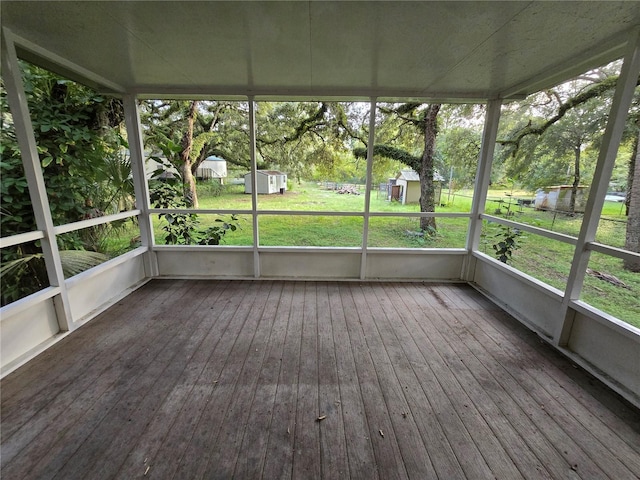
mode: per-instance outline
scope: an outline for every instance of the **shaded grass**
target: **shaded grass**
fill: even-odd
[[[628,287],[626,288],[617,286],[590,275],[586,276],[580,299],[599,309],[640,328],[640,273],[634,273],[623,269],[622,260],[592,251],[589,264],[591,270],[613,274]]]
[[[362,246],[363,224],[363,219],[359,217],[317,216],[283,216],[259,215],[260,244],[267,246],[323,246],[346,247],[358,247]]]

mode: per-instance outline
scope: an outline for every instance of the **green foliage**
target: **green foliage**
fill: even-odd
[[[132,205],[133,188],[130,177],[130,166],[121,153],[126,143],[116,130],[122,118],[120,102],[100,95],[85,87],[63,79],[37,67],[22,62],[25,90],[53,218],[55,224],[65,224],[86,218],[87,213],[96,209],[108,214]],[[34,226],[33,215],[22,169],[19,149],[6,103],[6,92],[2,89],[3,132],[2,161],[2,205],[10,205],[9,216],[2,219],[3,236],[17,233],[25,228],[24,222]]]
[[[202,245],[218,245],[223,241],[224,235],[228,232],[233,232],[237,230],[238,226],[238,219],[237,215],[231,214],[228,221],[227,221],[222,218],[215,219],[216,224],[198,232],[197,244]]]
[[[199,181],[197,189],[199,199],[201,195],[209,197],[218,197],[227,191],[229,185],[225,185],[221,183],[218,179],[211,179],[207,180]]]
[[[90,251],[78,250],[62,250],[59,252],[65,278],[69,278],[97,265],[109,260],[109,256],[102,253]]]
[[[27,183],[22,170],[22,163],[15,157],[10,156],[0,161],[0,196],[1,200],[0,215],[0,229],[2,237],[4,237],[14,234],[27,232],[35,229],[35,221],[31,207],[31,203],[28,191]]]
[[[31,253],[25,254],[19,246],[3,250],[2,254],[3,260],[0,269],[0,281],[3,287],[2,292],[1,305],[3,306],[47,287],[48,284],[44,259],[42,253]],[[64,277],[68,278],[107,261],[109,257],[102,253],[80,250],[59,250]]]
[[[207,156],[217,155],[234,165],[238,165],[245,168],[249,168],[248,127],[248,105],[244,102],[199,101],[195,119],[193,139],[190,154],[194,172],[197,167]],[[145,146],[155,152],[160,151],[173,166],[179,169],[181,165],[182,138],[187,126],[190,102],[181,100],[171,101],[149,100],[141,102],[141,120],[145,127]]]
[[[165,212],[158,215],[165,222],[162,228],[164,232],[164,243],[170,245],[219,245],[227,232],[232,232],[239,228],[237,215],[231,215],[228,221],[221,218],[216,219],[214,225],[203,228],[197,215],[190,213],[179,213]],[[154,208],[163,209],[175,209],[186,208],[186,203],[180,187],[176,183],[156,182],[150,192],[150,201]]]
[[[617,84],[618,75],[610,75],[590,85],[584,85],[584,82],[568,82],[564,85],[569,88],[573,89],[575,93],[563,101],[560,101],[553,113],[538,121],[534,122],[530,121],[523,127],[521,127],[511,133],[508,138],[499,141],[510,148],[510,154],[515,155],[520,147],[523,139],[527,137],[543,135],[548,129],[559,121],[568,114],[572,114],[587,104],[598,105],[602,103],[603,98],[613,90]],[[536,94],[537,99],[544,96],[560,99],[563,93],[560,89],[553,91],[548,91]],[[534,102],[544,103],[544,101],[534,100]]]
[[[504,263],[508,263],[512,256],[513,251],[520,248],[518,241],[522,233],[519,229],[513,228],[503,225],[499,225],[499,233],[495,234],[495,238],[499,239],[498,243],[491,245],[495,253],[496,259]]]
[[[481,131],[477,128],[467,128],[454,125],[450,128],[442,130],[438,137],[437,144],[437,156],[439,173],[447,177],[453,168],[453,189],[470,188],[474,186],[478,158],[480,150],[481,138]]]
[[[34,253],[26,252],[22,245],[13,247],[2,249],[2,261],[0,269],[0,281],[2,285],[1,305],[3,306],[49,286],[48,279],[42,254],[38,252]]]
[[[579,183],[585,185],[590,183],[611,101],[611,97],[618,78],[619,64],[614,62],[554,88],[529,96],[525,100],[504,106],[501,118],[498,143],[503,146],[498,149],[494,164],[494,179],[503,174],[516,179],[524,186],[532,189],[550,185]],[[636,114],[639,96],[637,91],[630,113],[630,120]],[[623,174],[618,173],[616,183],[623,184]],[[633,136],[628,134],[625,141],[629,141]]]
[[[90,89],[59,77],[45,70],[22,62],[21,67],[27,101],[54,225],[60,225],[130,209],[133,205],[133,187],[129,161],[123,152],[127,145],[118,130],[123,119],[122,105],[119,100],[100,95]],[[3,84],[0,88],[0,108],[2,124],[0,143],[0,193],[1,197],[0,228],[3,237],[37,229],[12,118],[9,111],[6,92]],[[38,242],[29,242],[2,252],[3,278],[3,303],[10,302],[47,286],[48,280]],[[95,251],[103,249],[105,237],[116,226],[102,225],[58,236],[59,249],[95,250],[78,255],[96,256]]]
[[[373,150],[374,156],[378,156],[395,160],[403,164],[412,168],[418,172],[421,170],[421,157],[413,155],[402,149],[387,145],[379,144],[375,144]],[[366,148],[356,148],[353,152],[357,158],[366,158],[367,152]]]

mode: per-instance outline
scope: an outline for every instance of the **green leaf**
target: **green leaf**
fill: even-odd
[[[81,272],[98,265],[108,260],[108,256],[101,253],[81,250],[60,250],[60,257],[65,277],[70,277],[76,275]]]

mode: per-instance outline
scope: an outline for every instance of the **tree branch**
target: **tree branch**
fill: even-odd
[[[260,138],[259,141],[262,145],[272,145],[278,143],[287,143],[299,139],[304,134],[316,126],[324,124],[324,117],[328,109],[328,105],[326,102],[322,102],[318,110],[310,116],[302,120],[295,130],[293,135],[285,136],[282,138],[270,139]]]
[[[419,171],[421,167],[421,157],[416,157],[401,149],[400,149],[386,145],[376,144],[373,148],[373,154],[401,162],[415,170]],[[367,154],[367,149],[363,148],[357,148],[353,150],[355,158],[366,158]]]
[[[529,135],[541,135],[550,127],[564,117],[566,113],[572,109],[589,101],[616,87],[618,76],[611,76],[599,83],[569,99],[565,102],[561,103],[556,114],[545,122],[537,125],[528,125],[521,129],[511,138],[496,141],[502,145],[508,145],[513,146],[512,156],[516,155],[524,138]],[[636,84],[640,84],[640,77]]]

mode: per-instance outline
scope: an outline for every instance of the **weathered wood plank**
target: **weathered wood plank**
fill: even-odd
[[[208,371],[206,383],[216,383],[203,414],[199,419],[196,430],[189,444],[179,446],[178,451],[183,453],[181,462],[176,462],[169,468],[164,459],[171,446],[163,443],[164,458],[161,454],[156,455],[159,474],[169,476],[164,469],[172,473],[178,466],[177,478],[196,478],[204,475],[213,476],[215,472],[225,473],[227,478],[231,475],[237,459],[237,452],[246,420],[246,414],[252,398],[256,380],[254,373],[261,364],[264,353],[260,351],[256,337],[262,342],[261,335],[267,327],[259,328],[262,313],[271,288],[270,284],[262,285],[258,282],[246,282],[247,295],[234,315],[232,323],[240,323],[240,330],[226,341],[232,346],[217,377],[213,379]],[[191,445],[198,445],[201,440],[204,449],[190,450]],[[187,474],[182,469],[195,470],[193,474]],[[221,462],[224,456],[228,457],[225,464]],[[211,365],[215,372],[217,366]],[[191,460],[185,462],[185,456]]]
[[[353,294],[354,288],[352,284],[348,284],[340,290],[347,325],[348,337],[352,349],[363,400],[367,414],[370,436],[380,477],[385,479],[402,478],[408,478],[408,476],[392,426],[388,411],[384,408],[385,404],[379,381],[376,374],[370,352],[366,342],[367,333],[363,331],[362,322]],[[382,436],[386,433],[386,437]]]
[[[139,445],[139,440],[149,423],[152,412],[157,412],[170,397],[174,398],[173,407],[169,410],[165,408],[164,422],[169,425],[177,423],[181,434],[186,435],[191,431],[194,415],[201,407],[202,389],[195,383],[210,354],[210,350],[204,346],[216,341],[227,324],[219,325],[219,318],[209,313],[222,295],[226,295],[225,289],[229,284],[221,283],[216,289],[210,289],[192,315],[202,320],[189,339],[189,345],[193,346],[193,352],[182,372],[168,369],[163,374],[132,415],[130,420],[112,436],[111,443],[105,445],[102,461],[94,462],[91,468],[86,474],[86,478],[111,477],[116,475],[125,459],[130,452],[132,444]],[[175,445],[179,442],[174,438],[166,437],[163,442]],[[142,472],[144,468],[139,468],[138,473]]]
[[[128,381],[122,382],[122,388],[113,389],[106,395],[109,399],[108,407],[96,415],[92,413],[87,421],[83,422],[86,428],[79,429],[75,435],[66,435],[58,442],[62,447],[63,456],[54,449],[49,455],[56,453],[55,462],[48,462],[48,468],[61,462],[60,469],[53,478],[91,478],[89,472],[95,463],[101,463],[98,459],[104,458],[105,450],[109,450],[105,440],[113,438],[138,415],[146,416],[157,409],[166,390],[170,389],[187,366],[192,356],[196,352],[202,336],[207,332],[207,326],[200,316],[194,315],[198,306],[208,295],[207,283],[201,282],[180,302],[176,302],[174,307],[164,314],[171,320],[160,335],[157,352],[146,365],[134,366],[130,368],[140,371],[138,375],[130,375]],[[32,473],[38,477],[38,468]],[[183,304],[187,300],[192,300],[188,305]],[[72,457],[64,459],[71,452]],[[112,397],[112,392],[118,396]]]
[[[497,341],[509,340],[510,347],[508,351],[511,355],[515,348],[529,357],[539,367],[532,371],[538,383],[561,405],[572,405],[571,415],[583,425],[590,432],[599,439],[600,443],[609,450],[609,454],[620,459],[640,478],[640,457],[637,444],[637,432],[640,428],[636,419],[635,430],[631,427],[632,418],[623,418],[613,413],[612,408],[616,408],[624,414],[630,409],[613,392],[602,385],[585,372],[575,368],[556,351],[544,343],[533,333],[521,326],[515,325],[513,319],[507,322],[502,312],[498,315],[484,315],[484,309],[477,309],[473,315],[469,315],[469,320],[475,322],[476,326],[489,324],[499,333],[503,340],[498,337]],[[479,293],[471,291],[461,291],[451,290],[448,295],[458,295],[467,301],[471,297],[477,298]],[[589,393],[578,382],[590,386]],[[550,359],[558,360],[551,365]],[[596,394],[599,399],[593,398]]]
[[[320,432],[320,437],[322,477],[327,479],[342,478],[349,478],[349,465],[341,405],[341,397],[335,346],[333,335],[332,317],[333,311],[330,305],[330,295],[328,285],[323,282],[317,284],[318,348],[318,371],[319,415],[327,417],[319,424]]]
[[[220,281],[161,280],[149,283],[2,381],[1,478],[352,478],[356,479],[397,478],[640,478],[640,413],[578,368],[468,286],[407,283]]]
[[[251,420],[249,415],[255,394],[258,375],[261,369],[265,355],[270,331],[274,320],[273,312],[277,307],[277,303],[273,303],[279,296],[279,291],[272,297],[268,315],[263,315],[274,284],[270,283],[261,288],[254,296],[254,302],[248,316],[245,328],[247,335],[238,336],[238,343],[244,347],[237,351],[236,363],[242,364],[242,368],[237,374],[233,373],[233,377],[237,378],[231,402],[228,407],[222,424],[217,434],[216,441],[210,444],[210,449],[218,454],[211,458],[204,473],[204,478],[231,478],[237,462],[244,433],[247,428],[251,428]],[[225,371],[220,379],[225,379]]]
[[[464,342],[467,332],[459,324],[455,330],[450,321],[442,321],[442,311],[429,311],[429,316],[435,328],[430,334],[432,338],[440,336],[438,344],[442,351],[449,359],[458,358],[466,368],[459,368],[455,370],[456,379],[469,398],[474,404],[480,418],[484,418],[491,431],[490,435],[494,436],[509,457],[504,466],[495,466],[491,468],[499,479],[504,475],[516,475],[512,472],[508,473],[495,469],[508,468],[511,462],[517,467],[519,474],[525,478],[537,479],[542,478],[554,478],[546,469],[547,462],[539,460],[531,451],[523,438],[509,421],[513,411],[507,415],[497,406],[504,402],[503,397],[507,392],[501,392],[499,384],[491,379],[490,373],[479,367],[475,357],[466,347]],[[401,295],[396,301],[404,303],[413,314],[421,308],[431,308],[414,304],[410,295]],[[489,390],[496,393],[497,402],[485,392]],[[394,289],[391,285],[386,291],[391,294]]]
[[[139,375],[141,369],[149,365],[165,343],[169,341],[165,330],[158,328],[149,335],[155,342],[152,349],[148,349],[141,355],[141,347],[148,345],[149,339],[144,337],[145,326],[131,321],[127,326],[131,328],[122,341],[122,350],[111,350],[85,368],[86,372],[78,383],[69,385],[62,393],[52,398],[50,404],[40,410],[37,416],[6,441],[3,438],[3,471],[9,476],[26,474],[44,454],[50,458],[57,453],[61,462],[64,456],[60,451],[73,452],[71,444],[67,445],[57,440],[65,433],[83,431],[86,436],[90,431],[89,426],[99,423],[114,401],[124,394],[133,381],[130,377]],[[157,321],[159,325],[168,327],[174,320],[168,315],[160,317],[166,305],[151,308],[151,316],[141,322],[148,328],[148,322]],[[179,288],[169,295],[175,300],[181,298],[185,295],[184,289]],[[21,459],[17,462],[7,465],[13,458],[12,451],[15,447],[19,450]],[[56,448],[52,448],[52,442],[56,442]],[[99,321],[110,321],[105,318]],[[43,362],[47,359],[36,359]]]
[[[297,385],[299,373],[303,313],[304,309],[304,282],[295,282],[291,307],[283,352],[282,361],[278,382],[270,432],[263,471],[263,478],[276,478],[283,479],[291,478],[295,445],[297,398]]]
[[[557,456],[554,452],[544,448],[544,444],[540,441],[537,445],[543,449],[544,455],[540,460],[549,469],[554,470],[564,476],[574,476],[572,468],[576,465],[581,465],[585,475],[589,478],[605,478],[604,473],[577,445],[574,440],[553,422],[547,421],[543,422],[541,416],[547,415],[532,397],[532,392],[516,382],[510,382],[510,377],[515,370],[522,368],[523,361],[517,353],[514,357],[505,358],[503,363],[493,362],[489,368],[494,378],[502,385],[506,394],[512,397],[530,417],[534,418],[535,427],[531,435],[535,437],[537,428],[541,428],[543,434],[557,450],[559,445],[568,461],[564,466],[558,460]],[[450,325],[456,331],[462,330],[458,318],[447,311],[438,311],[441,326]],[[468,346],[475,355],[484,362],[488,356],[487,351],[493,344],[485,341],[479,350],[474,349],[475,343],[469,342]],[[423,295],[423,292],[415,292],[419,295]],[[524,365],[529,362],[524,358]],[[503,370],[507,374],[502,376]],[[503,385],[502,381],[509,382]],[[485,387],[487,391],[491,390]]]
[[[231,316],[219,314],[219,309],[224,308],[234,312],[243,299],[243,292],[234,290],[234,284],[221,282],[216,287],[209,290],[209,295],[192,315],[204,318],[203,327],[208,329],[203,337],[196,330],[192,334],[192,341],[201,341],[185,369],[170,378],[169,371],[154,385],[153,392],[141,405],[140,414],[133,420],[134,427],[122,429],[129,435],[130,441],[126,441],[122,433],[117,436],[112,452],[106,465],[96,464],[89,474],[97,476],[101,472],[113,472],[114,475],[135,478],[141,476],[146,470],[155,466],[152,462],[158,455],[173,465],[178,463],[175,457],[177,449],[171,449],[171,455],[157,454],[158,450],[165,444],[177,445],[184,437],[188,437],[194,429],[199,415],[204,407],[208,393],[213,385],[200,383],[199,379],[229,322]],[[152,397],[159,397],[160,404],[153,411],[146,407],[147,403],[154,401]],[[180,425],[178,438],[169,436],[173,425]],[[121,447],[116,441],[121,440]]]
[[[103,362],[95,362],[95,359],[108,355],[112,345],[117,345],[122,349],[126,348],[124,342],[129,332],[124,327],[141,315],[153,315],[152,306],[162,303],[162,297],[169,285],[161,281],[162,288],[155,288],[148,284],[133,293],[132,306],[128,306],[128,302],[120,301],[106,313],[94,320],[91,329],[81,328],[74,332],[73,342],[67,337],[38,356],[39,362],[29,362],[18,371],[12,373],[2,380],[2,433],[3,439],[7,439],[26,422],[40,411],[44,406],[48,407],[52,400],[63,392],[72,384],[77,385],[79,381],[90,384],[95,372],[87,372],[88,367],[103,368]],[[88,341],[91,335],[100,338],[99,342]],[[109,317],[110,321],[102,321],[101,317]]]
[[[379,478],[378,471],[371,440],[369,424],[356,370],[355,360],[349,339],[346,318],[341,296],[342,284],[330,283],[328,287],[329,303],[330,308],[340,397],[339,403],[336,407],[336,416],[341,414],[341,419],[344,428],[346,448],[348,457],[350,478],[366,480]],[[333,422],[334,418],[329,418],[327,422]]]
[[[482,444],[474,428],[480,425],[470,423],[466,411],[472,403],[455,379],[455,363],[451,364],[444,359],[439,350],[440,345],[432,343],[431,338],[438,333],[427,306],[422,311],[427,315],[427,321],[414,318],[409,309],[402,319],[407,322],[405,326],[410,333],[420,355],[412,361],[416,374],[421,378],[424,391],[432,401],[439,422],[467,478],[489,478],[494,476],[489,463],[489,456],[501,452],[503,448],[496,446],[494,437],[486,439],[492,446]],[[428,305],[444,307],[447,303],[438,295],[425,296]],[[498,448],[497,452],[484,452],[489,448]],[[424,302],[417,301],[417,307],[424,307]],[[425,290],[422,285],[419,290]]]
[[[258,377],[257,388],[249,416],[251,423],[245,431],[241,448],[241,453],[238,458],[233,476],[237,478],[261,478],[265,460],[269,431],[273,428],[277,430],[282,426],[272,424],[272,414],[275,407],[276,392],[281,368],[284,345],[293,295],[293,284],[289,282],[283,283],[278,281],[278,290],[271,292],[275,300],[275,293],[279,294],[278,302],[274,314],[270,313],[273,307],[265,309],[265,316],[273,315],[274,320],[267,346],[266,354]]]
[[[409,407],[404,391],[409,390],[409,385],[400,382],[394,366],[399,364],[404,357],[393,328],[389,325],[385,310],[382,304],[384,291],[380,285],[354,285],[350,288],[359,313],[363,330],[373,364],[371,366],[377,374],[391,424],[393,428],[392,432],[382,432],[391,441],[397,441],[403,463],[409,478],[435,478],[436,473],[413,416],[407,415]]]
[[[422,438],[424,445],[428,447],[428,456],[433,466],[437,478],[464,478],[464,473],[450,444],[447,439],[441,426],[437,419],[438,407],[433,405],[432,395],[425,394],[421,384],[421,380],[414,369],[416,362],[425,362],[408,329],[404,328],[403,318],[406,314],[402,308],[404,304],[397,294],[394,298],[393,283],[383,289],[375,291],[380,308],[385,314],[384,320],[379,322],[378,327],[393,360],[393,366],[399,381],[400,385],[404,386],[404,394],[407,400],[407,409],[401,412],[403,418],[415,423]]]
[[[302,316],[302,330],[300,352],[300,364],[297,385],[297,395],[295,437],[292,478],[321,478],[321,463],[317,460],[321,457],[320,444],[320,430],[322,422],[317,420],[320,416],[318,385],[319,381],[317,341],[318,337],[317,316],[316,282],[306,282],[303,295],[304,301]]]
[[[157,457],[157,452],[162,446],[165,438],[180,412],[185,402],[197,405],[200,399],[207,396],[216,385],[207,376],[213,358],[225,357],[231,347],[227,341],[242,326],[242,322],[231,322],[234,316],[244,302],[247,292],[246,285],[236,282],[232,282],[224,286],[224,298],[219,298],[217,302],[207,307],[215,319],[215,323],[209,337],[214,343],[203,350],[203,356],[207,357],[201,372],[195,381],[196,399],[188,399],[186,387],[197,373],[197,366],[185,378],[176,381],[176,387],[166,394],[160,406],[149,419],[135,445],[132,447],[118,473],[118,477],[135,478],[143,474],[145,470],[154,466],[152,460]]]
[[[77,365],[75,360],[84,354],[91,358],[96,356],[95,348],[88,347],[87,342],[70,341],[67,337],[40,354],[38,358],[51,358],[55,357],[58,361],[49,365],[45,369],[40,362],[29,362],[21,367],[19,372],[14,372],[6,376],[2,381],[6,389],[2,394],[2,408],[10,408],[17,402],[21,402],[45,387],[50,387],[43,379],[48,381],[55,380],[56,385],[61,383],[58,379],[59,375],[73,373],[69,370]],[[111,328],[111,324],[99,321],[100,317],[107,316],[112,317],[112,321],[119,324],[134,318],[133,314],[143,312],[163,294],[169,288],[170,282],[149,282],[133,292],[125,299],[118,302],[101,315],[92,321],[92,332],[88,332],[86,328],[77,329],[74,333],[74,339],[85,338],[94,332],[103,340],[123,334],[116,329]]]
[[[578,465],[585,469],[597,458],[597,467],[618,478],[636,475],[640,472],[640,456],[637,450],[631,447],[611,430],[599,428],[604,424],[571,396],[569,392],[557,386],[552,388],[556,380],[545,372],[551,365],[546,358],[531,349],[525,353],[529,365],[510,370],[519,384],[528,390],[532,398],[546,413],[551,415],[559,426],[572,438],[585,454],[578,456],[572,466]],[[495,352],[497,358],[507,360],[517,354],[522,355],[527,346],[520,343],[516,348],[506,337],[502,337],[497,349],[486,350]],[[479,328],[478,323],[468,323],[477,335],[487,334],[487,328]],[[469,313],[470,317],[477,317],[477,312]],[[570,404],[572,409],[566,408]],[[477,318],[478,322],[483,320]],[[557,368],[552,369],[557,372]]]

